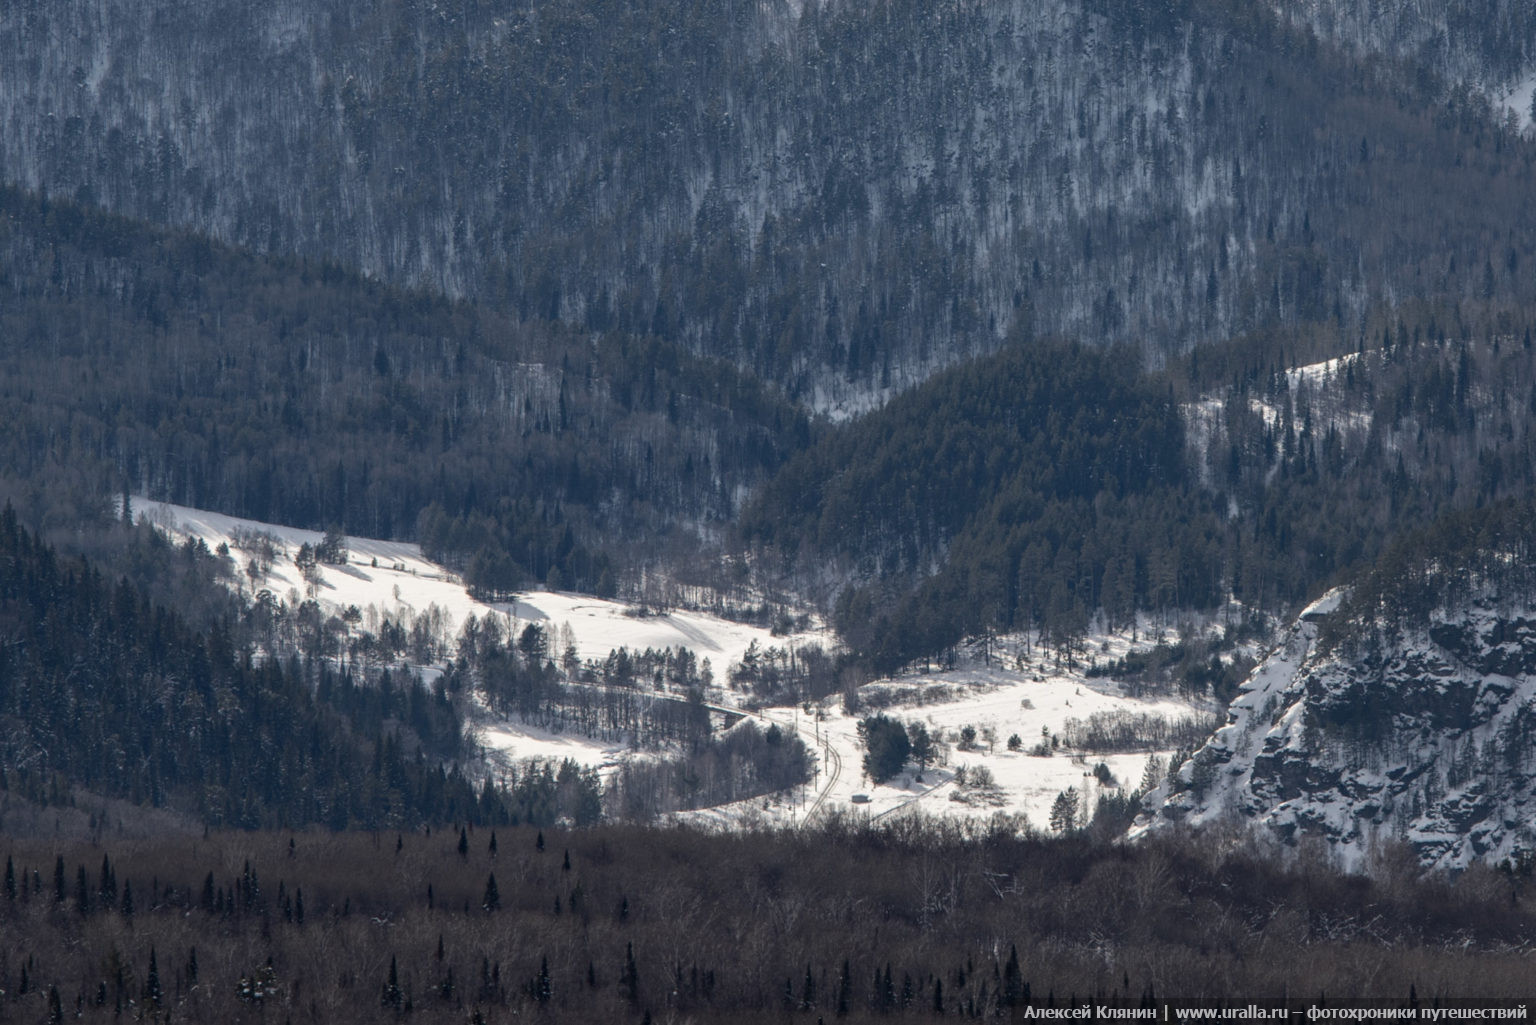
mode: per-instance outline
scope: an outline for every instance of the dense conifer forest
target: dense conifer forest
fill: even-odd
[[[879,828],[841,819],[802,833],[711,834],[685,830],[464,828],[343,834],[271,832],[143,837],[118,831],[116,810],[31,813],[12,802],[0,806],[9,824],[35,814],[33,835],[0,834],[6,865],[0,908],[0,1013],[17,1021],[47,1020],[55,1006],[72,1019],[494,1022],[524,1017],[581,1022],[1021,1019],[1025,1008],[1082,1003],[1132,1008],[1160,998],[1226,998],[1239,993],[1313,1000],[1351,994],[1399,1002],[1527,995],[1530,880],[1481,868],[1457,881],[1415,881],[1410,861],[1386,861],[1374,879],[1341,876],[1306,851],[1286,863],[1246,846],[1161,839],[1130,848],[1018,837],[1005,825],[968,831],[909,823]]]
[[[266,252],[330,261],[388,281],[481,300],[520,319],[558,320],[584,331],[650,334],[746,368],[804,401],[834,400],[912,384],[938,368],[994,349],[1011,334],[1066,335],[1173,351],[1259,327],[1326,322],[1352,329],[1381,306],[1424,297],[1532,299],[1531,252],[1530,148],[1479,87],[1505,83],[1530,61],[1536,14],[1513,0],[1469,0],[1450,5],[1097,0],[735,4],[714,0],[665,5],[615,0],[523,7],[479,0],[458,3],[222,0],[188,11],[147,0],[107,7],[70,0],[8,4],[0,17],[5,133],[0,165],[7,181]]]
[[[723,363],[693,357],[654,336],[578,333],[557,324],[519,322],[486,310],[370,283],[331,266],[256,257],[201,239],[0,187],[0,249],[4,263],[0,329],[11,342],[0,353],[0,404],[13,428],[0,443],[0,470],[30,522],[70,524],[100,512],[103,498],[130,490],[265,520],[380,537],[413,537],[490,592],[543,581],[612,594],[614,578],[680,546],[668,539],[677,524],[718,524],[733,515],[737,492],[758,481],[809,436],[807,415]],[[594,548],[599,530],[611,543]]]
[[[1049,842],[1007,815],[982,825],[821,815],[803,831],[645,829],[660,818],[790,792],[820,770],[801,728],[762,727],[705,697],[719,674],[745,699],[801,707],[839,692],[854,710],[865,680],[1008,642],[1141,692],[1175,687],[1210,708],[1176,726],[1168,789],[1197,786],[1179,767],[1287,617],[1335,583],[1353,585],[1320,648],[1357,649],[1489,584],[1528,597],[1536,466],[1536,131],[1505,103],[1536,81],[1536,8],[1522,1],[1234,0],[683,0],[452,0],[20,0],[0,6],[0,727],[0,1020],[738,1021],[1020,1016],[1022,1006],[1251,995],[1416,1000],[1526,995],[1532,928],[1528,860],[1421,880],[1405,847],[1378,845],[1362,875],[1342,875],[1320,844],[1273,851],[1237,833],[1117,840],[1161,777],[1104,798],[1090,830],[1064,790]],[[568,630],[491,615],[446,628],[440,609],[381,616],[267,588],[265,569],[133,520],[135,495],[325,532],[325,562],[349,534],[412,542],[489,602],[531,587],[634,600],[639,616],[688,600],[780,632],[825,615],[836,641],[712,665],[686,648],[619,649],[583,661]],[[475,729],[494,716],[642,751],[605,777],[570,760],[493,764]],[[869,780],[896,777],[930,738],[916,723],[872,713],[864,722]],[[1091,633],[1220,614],[1220,625],[1099,662]],[[1065,730],[1087,750],[1116,723],[1090,717]]]
[[[174,809],[209,823],[247,828],[324,822],[336,828],[508,816],[497,794],[442,766],[463,755],[463,726],[444,689],[429,692],[409,682],[397,688],[386,675],[366,682],[321,662],[253,660],[250,649],[235,645],[227,621],[200,632],[123,579],[114,585],[86,563],[62,558],[19,526],[13,509],[0,511],[0,612],[7,632],[0,670],[0,716],[4,737],[0,789],[54,805],[71,803],[75,788],[148,806]],[[197,559],[197,552],[160,551],[164,560]]]

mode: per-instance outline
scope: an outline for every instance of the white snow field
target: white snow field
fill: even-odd
[[[838,810],[875,819],[916,811],[931,815],[989,819],[999,813],[1024,816],[1031,827],[1046,830],[1052,804],[1061,791],[1076,788],[1080,807],[1091,811],[1104,789],[1091,771],[1101,760],[1112,773],[1115,787],[1129,789],[1139,786],[1151,752],[1166,766],[1171,750],[1086,756],[1059,749],[1047,756],[1029,753],[1051,735],[1061,737],[1068,720],[1115,712],[1162,716],[1170,722],[1192,716],[1211,716],[1215,709],[1169,697],[1138,699],[1126,695],[1119,684],[1103,678],[1089,680],[1079,671],[1060,669],[1044,657],[1005,667],[995,658],[989,666],[967,657],[957,669],[903,676],[866,685],[865,694],[894,698],[890,705],[846,714],[835,697],[806,712],[804,708],[765,708],[764,718],[796,727],[822,758],[816,782],[791,794],[692,813],[687,818],[724,824],[742,820],[782,824],[804,821],[809,814]],[[883,784],[874,784],[864,775],[857,726],[862,717],[878,712],[907,723],[918,721],[947,746],[942,762],[919,774],[915,766]],[[974,726],[977,740],[968,750],[959,744],[961,729]],[[1117,656],[1127,648],[1124,637],[1103,637]],[[974,786],[978,768],[991,775],[992,786]],[[1022,749],[1008,750],[1008,739],[1017,733]],[[956,782],[957,770],[963,769],[967,784]]]
[[[1042,830],[1058,793],[1074,787],[1090,811],[1102,789],[1091,768],[1102,760],[1122,788],[1139,785],[1148,758],[1147,752],[1080,757],[1059,750],[1048,756],[1028,753],[1053,735],[1060,737],[1070,719],[1086,720],[1097,711],[1161,716],[1172,721],[1217,710],[1171,697],[1133,699],[1115,682],[1059,667],[1015,638],[1000,643],[1005,654],[986,660],[975,650],[963,655],[956,668],[876,681],[860,689],[866,706],[849,716],[836,696],[815,705],[767,708],[751,714],[759,721],[797,730],[817,754],[817,779],[796,791],[680,816],[692,821],[729,826],[754,822],[791,825],[837,810],[877,818],[910,811],[975,818],[1021,814]],[[318,583],[306,584],[293,560],[301,545],[321,542],[321,533],[133,498],[133,512],[180,538],[201,538],[213,550],[227,543],[239,585],[248,591],[266,589],[283,602],[313,598],[329,611],[355,605],[363,614],[360,626],[370,630],[387,617],[438,615],[443,636],[455,637],[467,617],[501,616],[515,631],[538,622],[555,638],[568,633],[582,659],[601,659],[614,649],[685,647],[710,662],[716,684],[708,700],[721,711],[744,712],[750,696],[729,690],[729,672],[751,645],[782,648],[835,643],[826,629],[778,638],[765,629],[686,610],[642,616],[627,603],[562,592],[528,591],[511,602],[489,604],[473,599],[457,576],[424,558],[416,544],[346,537],[347,565],[320,565]],[[639,754],[620,744],[545,730],[485,712],[473,725],[477,741],[499,762],[570,758],[582,765],[610,769]],[[879,786],[864,778],[856,723],[876,711],[906,723],[920,720],[947,749],[941,762],[920,775],[914,768]],[[267,575],[254,582],[245,574],[252,534],[271,536],[278,553]],[[1092,637],[1090,647],[1101,658],[1117,658],[1133,647],[1124,633]],[[959,785],[955,773],[961,768],[972,782],[979,768],[992,775],[992,786]],[[974,726],[977,742],[963,749],[959,731]],[[1010,751],[1006,742],[1018,733],[1022,750]],[[1165,764],[1170,751],[1156,752]]]
[[[385,618],[429,614],[434,607],[441,616],[440,633],[455,638],[468,617],[500,616],[516,632],[535,622],[555,640],[566,626],[581,659],[601,659],[620,646],[634,651],[683,647],[710,661],[716,680],[723,680],[728,666],[737,662],[754,642],[762,648],[829,642],[825,631],[775,638],[769,630],[687,610],[641,616],[636,606],[579,594],[535,591],[520,593],[515,601],[490,604],[473,599],[458,576],[423,557],[417,544],[347,536],[348,560],[346,566],[320,565],[318,584],[311,590],[293,560],[301,545],[321,542],[321,532],[266,523],[140,498],[131,498],[132,511],[179,538],[201,538],[213,550],[228,543],[237,582],[248,590],[269,590],[278,600],[294,602],[311,596],[330,612],[356,606],[362,613],[361,627],[374,630]],[[478,741],[504,760],[570,758],[584,766],[612,766],[623,747],[573,734],[557,734],[515,721],[483,719],[475,724]],[[257,532],[275,539],[278,555],[267,574],[254,584],[243,571],[252,554],[241,543]]]
[[[1513,112],[1518,119],[1519,128],[1523,132],[1530,132],[1533,126],[1532,111],[1533,94],[1536,94],[1536,71],[1532,71],[1501,88],[1492,91],[1495,104]]]
[[[365,628],[371,611],[376,618],[407,613],[418,616],[434,605],[445,615],[444,632],[455,637],[468,616],[501,615],[518,629],[535,622],[551,633],[569,624],[579,657],[600,659],[621,646],[636,650],[684,647],[709,660],[717,678],[755,642],[762,648],[829,642],[831,636],[822,631],[776,638],[769,630],[687,610],[641,616],[637,606],[575,593],[539,591],[521,592],[515,601],[487,604],[471,597],[459,577],[425,558],[415,543],[374,540],[347,536],[348,559],[346,566],[320,565],[320,582],[313,596],[323,607],[340,609],[355,604],[364,614]],[[170,504],[132,498],[132,509],[177,536],[202,538],[212,550],[227,542],[237,563],[237,579],[243,580],[247,555],[236,542],[241,532],[264,532],[279,540],[282,550],[269,575],[258,585],[285,601],[291,594],[310,597],[293,558],[302,544],[316,545],[324,537],[320,532],[268,524]]]

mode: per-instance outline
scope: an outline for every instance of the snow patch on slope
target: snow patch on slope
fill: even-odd
[[[1513,112],[1517,116],[1519,129],[1524,133],[1533,131],[1532,108],[1533,95],[1536,95],[1536,69],[1502,88],[1493,91],[1493,99],[1496,106]]]
[[[499,615],[519,630],[533,622],[551,632],[569,625],[581,659],[600,659],[621,646],[636,650],[684,647],[711,661],[717,675],[738,661],[751,645],[780,647],[831,642],[830,633],[819,629],[787,637],[776,637],[767,629],[681,609],[655,615],[628,603],[567,592],[527,591],[508,602],[486,603],[472,597],[459,577],[423,556],[418,544],[353,537],[346,538],[349,555],[346,566],[320,565],[318,582],[311,591],[292,560],[302,544],[317,545],[324,537],[320,532],[265,523],[176,505],[132,499],[133,510],[177,536],[200,538],[212,549],[228,543],[238,579],[257,589],[266,588],[282,601],[294,594],[315,599],[330,612],[356,605],[366,616],[419,615],[433,605],[445,614],[444,633],[454,637],[469,616]],[[254,584],[246,575],[240,537],[262,532],[275,538],[282,549],[269,574]]]
[[[1117,680],[1087,677],[1081,667],[1063,667],[1037,650],[1028,653],[1021,638],[1006,638],[1003,656],[967,652],[954,669],[910,673],[869,683],[860,689],[867,706],[850,714],[836,698],[803,708],[769,708],[765,716],[801,731],[808,744],[823,752],[822,767],[840,766],[836,781],[828,788],[825,776],[792,794],[687,814],[684,819],[722,824],[749,823],[790,824],[804,819],[822,790],[827,795],[817,812],[840,811],[873,819],[912,813],[985,820],[1001,815],[1039,830],[1046,829],[1052,804],[1063,790],[1077,790],[1080,807],[1092,812],[1101,794],[1127,791],[1140,785],[1150,754],[1166,764],[1172,752],[1165,749],[1099,754],[1058,748],[1048,755],[1030,753],[1040,743],[1065,734],[1068,719],[1087,720],[1097,712],[1160,716],[1171,722],[1216,712],[1209,704],[1168,695],[1136,698]],[[864,776],[857,728],[861,718],[879,712],[904,723],[919,722],[948,747],[941,762],[920,773],[915,765],[879,785]],[[1091,641],[1108,658],[1118,658],[1146,641],[1132,642],[1128,633],[1103,633]],[[1101,760],[1113,775],[1113,784],[1103,787],[1091,770]],[[969,750],[959,746],[961,730],[973,726],[978,740]],[[978,768],[991,777],[991,786],[974,786]],[[1016,733],[1022,741],[1020,751],[1008,750],[1008,738]],[[959,769],[971,783],[956,781]]]

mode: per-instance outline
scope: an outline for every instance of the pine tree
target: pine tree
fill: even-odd
[[[632,942],[627,942],[624,966],[620,978],[620,986],[624,991],[629,1001],[633,1004],[638,1002],[638,972],[633,950]]]
[[[397,964],[396,957],[392,955],[387,979],[381,991],[381,1005],[390,1006],[398,1011],[402,1008],[403,997],[399,985]]]
[[[490,913],[499,909],[500,905],[499,893],[493,872],[488,877],[482,904],[483,909]]]
[[[106,855],[104,853],[99,877],[98,895],[102,905],[108,907],[115,905],[117,898],[117,890],[115,874]]]
[[[6,862],[4,877],[4,892],[7,900],[14,902],[16,898],[17,891],[14,866],[12,858],[8,855]]]
[[[541,966],[535,982],[534,995],[537,1002],[542,1005],[548,1003],[552,994],[551,980],[548,967],[547,956],[541,958]]]
[[[145,1002],[152,1004],[157,1008],[162,1004],[163,993],[158,972],[156,949],[152,946],[150,955],[148,971],[142,995]]]
[[[1056,832],[1063,833],[1072,831],[1077,826],[1078,794],[1075,789],[1070,788],[1059,793],[1052,806],[1049,818],[1050,827]]]
[[[466,860],[469,848],[466,829],[461,827],[457,849],[461,859]]]
[[[1164,767],[1156,754],[1149,754],[1139,789],[1139,793],[1144,796],[1150,793],[1160,785],[1164,778]]]
[[[1010,956],[1003,973],[1002,1002],[1003,1006],[1010,1007],[1017,1006],[1023,998],[1024,989],[1021,970],[1015,945],[1010,944]]]

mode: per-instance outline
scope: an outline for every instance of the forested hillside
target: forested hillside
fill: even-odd
[[[34,955],[0,942],[0,1020],[23,995],[57,1021],[66,998],[86,1014],[162,1012],[322,1019],[359,992],[376,1015],[424,1008],[462,1022],[482,1007],[640,1018],[1009,1014],[1025,998],[1012,929],[1034,976],[1130,1002],[1174,982],[1269,981],[1274,949],[1362,988],[1388,977],[1339,968],[1317,949],[1362,932],[1277,919],[1274,888],[1312,913],[1369,908],[1358,890],[1297,885],[1274,865],[1038,846],[1010,819],[983,837],[847,827],[829,808],[852,797],[867,815],[915,806],[950,778],[882,810],[844,776],[824,701],[933,658],[984,679],[884,681],[864,695],[960,702],[991,686],[998,721],[1030,706],[1001,688],[1078,670],[1129,700],[1155,677],[1220,704],[1242,692],[1227,756],[1254,748],[1275,683],[1296,715],[1265,726],[1305,772],[1318,732],[1369,762],[1409,742],[1383,734],[1382,695],[1413,694],[1451,677],[1406,671],[1384,692],[1368,647],[1412,622],[1509,620],[1478,588],[1494,577],[1529,591],[1529,517],[1536,492],[1536,132],[1504,104],[1536,85],[1536,11],[1526,0],[13,0],[0,4],[0,817],[155,805],[169,820],[242,828],[397,830],[395,855],[455,836],[425,826],[465,826],[439,905],[418,866],[350,895],[412,922],[407,952],[386,931],[352,946],[334,993],[303,971],[304,913],[259,897],[254,879],[149,887],[178,949],[215,930],[227,946],[219,992],[199,989],[190,951],[174,991],[123,960],[134,909],[83,872],[48,895],[36,866],[8,884],[0,919],[75,938],[103,929],[111,950]],[[824,787],[800,821],[830,819],[828,876],[797,878],[801,838],[778,837],[758,852],[769,868],[730,875],[651,842],[705,890],[752,902],[750,926],[695,921],[693,904],[653,911],[608,831],[579,839],[575,861],[547,872],[524,850],[502,894],[470,864],[468,827],[646,822],[733,803],[753,816],[810,779]],[[517,591],[540,585],[574,615],[644,620],[681,595],[763,624],[728,655],[703,630],[698,647],[586,649]],[[1510,722],[1433,721],[1462,746],[1442,760],[1435,740],[1393,795],[1457,829],[1472,765],[1523,771],[1529,707]],[[372,585],[343,535],[418,542],[428,578],[477,614],[326,600],[320,563]],[[1524,913],[1423,908],[1397,892],[1391,942],[1454,978],[1453,932],[1491,948],[1529,943]],[[1264,652],[1279,618],[1342,582],[1351,596],[1327,629],[1310,619],[1286,635],[1335,659],[1341,697],[1304,695]],[[129,508],[143,497],[325,533],[293,553],[248,525],[174,547]],[[486,737],[515,722],[518,734],[636,748],[637,757],[515,763]],[[1174,760],[1167,780],[1124,790],[1107,764],[1085,780],[1125,821],[1138,794],[1213,783],[1205,762]],[[505,899],[540,925],[429,959],[425,931],[468,938]],[[818,919],[819,885],[865,862],[903,876]],[[996,755],[1033,770],[1058,747],[1051,721]],[[349,894],[332,882],[325,939],[353,940]],[[1388,822],[1385,804],[1338,823],[1332,839]],[[1167,938],[1175,915],[1211,912],[1198,938]],[[925,735],[920,722],[884,726],[889,748]],[[785,705],[771,729],[731,702]],[[292,587],[270,583],[274,559],[292,559]]]
[[[1133,612],[1218,607],[1230,594],[1254,609],[1280,613],[1375,559],[1393,538],[1444,515],[1531,493],[1536,484],[1536,365],[1531,326],[1515,312],[1470,314],[1444,307],[1418,309],[1361,336],[1358,351],[1297,369],[1287,362],[1326,342],[1310,332],[1254,336],[1199,350],[1155,375],[1141,371],[1127,354],[1035,341],[941,374],[861,419],[838,426],[786,464],[741,515],[742,534],[802,591],[836,596],[836,625],[853,648],[885,670],[990,631],[1031,630],[1068,652],[1099,615],[1109,626],[1130,622]]]
[[[1504,86],[1532,73],[1536,63],[1536,9],[1520,0],[1443,0],[1434,4],[1364,0],[1306,0],[1272,5],[1282,19],[1312,27],[1318,34],[1362,55],[1383,55],[1412,62],[1426,74],[1438,74],[1451,83],[1465,83],[1486,89]]]
[[[831,432],[823,442],[791,460],[742,516],[746,537],[774,551],[803,586],[840,590],[836,625],[847,639],[885,671],[984,631],[1040,628],[1061,644],[1085,631],[1089,616],[1102,608],[1117,622],[1139,608],[1210,606],[1221,598],[1215,510],[1195,489],[1186,467],[1183,426],[1170,393],[1138,370],[1134,354],[1041,343],[1017,346],[944,373],[876,412]]]
[[[407,680],[397,689],[387,677],[360,678],[320,661],[261,659],[236,643],[233,621],[199,631],[128,583],[106,580],[88,564],[60,557],[19,525],[13,509],[0,511],[0,619],[5,635],[0,664],[0,789],[40,802],[68,805],[85,792],[173,810],[205,822],[243,828],[319,823],[334,827],[403,825],[463,819],[506,821],[510,818],[494,787],[480,788],[443,762],[465,754],[461,719],[442,688],[430,692]],[[211,558],[205,550],[172,551],[161,541],[160,560]]]
[[[607,592],[644,560],[693,551],[697,541],[673,540],[732,518],[739,495],[809,437],[806,415],[724,363],[694,357],[653,336],[583,333],[372,283],[328,265],[254,256],[201,239],[0,187],[0,394],[0,415],[11,427],[0,440],[0,474],[19,487],[33,519],[67,523],[124,490],[269,521],[383,537],[419,537],[433,554],[470,573],[472,584],[494,591],[544,581]]]
[[[446,4],[277,0],[180,5],[154,0],[112,3],[9,3],[0,14],[0,172],[6,180],[265,251],[333,261],[387,281],[478,298],[515,316],[658,337],[735,362],[813,402],[859,401],[996,346],[1011,333],[1058,333],[1172,351],[1262,325],[1325,322],[1348,337],[1377,305],[1416,296],[1536,298],[1531,267],[1530,153],[1477,92],[1452,90],[1436,73],[1456,74],[1464,59],[1398,70],[1358,65],[1304,28],[1286,29],[1263,0],[1150,4],[964,0],[738,5],[712,0],[665,5],[617,0],[508,7],[485,0]],[[1394,14],[1405,39],[1455,37],[1458,54],[1481,52],[1455,29],[1476,20],[1479,41],[1510,28],[1510,42],[1488,42],[1488,68],[1515,68],[1530,45],[1530,15],[1461,5],[1426,28]],[[1364,18],[1348,4],[1316,17]]]

